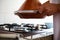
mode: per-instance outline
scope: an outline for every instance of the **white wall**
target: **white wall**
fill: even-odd
[[[7,23],[19,23],[17,24],[24,23],[31,23],[38,24],[48,22],[53,22],[53,20],[52,16],[44,18],[45,19],[22,19],[18,17],[18,16],[14,14],[14,11],[17,11],[21,6],[25,0],[0,0],[0,24]],[[44,0],[44,1],[45,1],[46,0]]]

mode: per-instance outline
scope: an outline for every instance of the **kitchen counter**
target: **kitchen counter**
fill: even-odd
[[[35,39],[45,37],[53,35],[53,28],[49,29],[44,29],[41,31],[37,31],[37,33],[40,33],[38,34],[32,35],[32,39]],[[27,39],[31,39],[31,36],[27,36],[29,37],[24,37]]]
[[[32,31],[32,32],[20,32],[18,33],[19,34],[21,35],[22,34],[24,36],[25,39],[31,39],[31,36],[32,36],[32,39],[36,40],[35,39],[40,39],[40,38],[43,38],[44,39],[44,37],[48,37],[54,34],[53,32],[53,28],[50,29],[43,29],[40,31],[40,30],[37,30],[37,31]],[[9,37],[9,38],[13,36],[15,38],[17,35],[15,32],[2,31],[0,30],[0,37]],[[8,36],[9,34],[10,36]],[[13,35],[14,35],[14,36]]]
[[[16,38],[19,34],[12,32],[1,30],[0,31],[0,38]]]

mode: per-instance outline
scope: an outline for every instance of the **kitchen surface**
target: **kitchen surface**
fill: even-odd
[[[53,35],[54,33],[53,33],[53,27],[48,27],[47,22],[46,25],[43,24],[43,25],[42,24],[40,25],[40,24],[38,24],[34,26],[34,24],[25,24],[25,23],[23,23],[21,25],[19,25],[15,23],[9,25],[8,24],[4,24],[4,25],[2,24],[0,25],[0,37],[3,37],[3,38],[14,38],[20,40],[20,39],[25,39],[25,40],[36,40],[36,39],[39,39],[40,40],[40,38],[43,38],[41,40],[45,40],[45,38],[44,37],[51,36],[51,37],[49,37],[50,39],[49,40],[52,40],[53,39]],[[52,23],[48,23],[50,26],[53,26]],[[46,40],[48,39],[47,37]],[[1,39],[2,40],[2,38]],[[11,27],[11,28],[10,27]],[[10,29],[9,28],[10,28]],[[9,35],[9,36],[8,35]]]

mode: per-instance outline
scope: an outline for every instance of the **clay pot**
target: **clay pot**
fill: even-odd
[[[22,6],[20,7],[18,11],[31,10],[32,10],[36,12],[29,13],[31,12],[27,13],[24,13],[16,12],[16,16],[17,15],[21,18],[43,18],[45,16],[41,14],[38,12],[39,7],[40,9],[41,3],[40,4],[39,0],[26,0]],[[36,10],[37,10],[38,11],[36,11]]]

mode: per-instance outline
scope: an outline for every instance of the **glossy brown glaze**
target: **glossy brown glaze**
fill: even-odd
[[[41,2],[40,4],[39,0],[26,0],[23,5],[18,9],[21,10],[35,10],[39,9],[40,5],[41,7]]]

